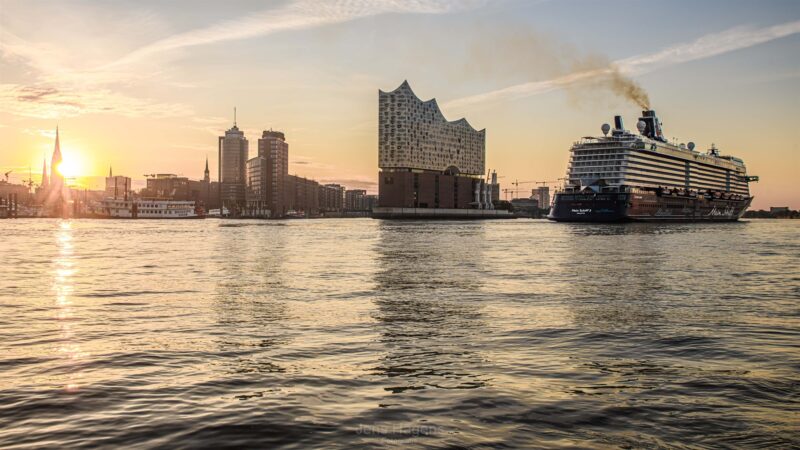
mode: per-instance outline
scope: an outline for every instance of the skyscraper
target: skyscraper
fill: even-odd
[[[248,190],[249,195],[248,204],[254,209],[269,209],[272,217],[283,217],[289,208],[287,204],[288,193],[286,191],[288,172],[288,144],[282,131],[265,130],[258,142],[258,155],[247,162]]]
[[[240,211],[244,205],[246,197],[246,165],[249,149],[248,142],[243,133],[237,126],[235,119],[233,127],[225,132],[224,136],[219,136],[219,168],[218,166],[220,189],[220,204],[232,211]]]

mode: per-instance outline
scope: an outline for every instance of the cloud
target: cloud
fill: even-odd
[[[353,188],[371,190],[376,187],[377,187],[378,183],[372,179],[368,178],[328,178],[319,180],[320,184],[339,184],[346,187],[348,189],[355,189]]]
[[[438,14],[472,7],[483,2],[475,0],[343,0],[334,2],[329,0],[298,0],[279,8],[259,12],[243,17],[171,36],[142,47],[109,64],[106,68],[129,64],[161,53],[194,46],[211,44],[225,41],[247,39],[287,31],[307,29],[327,25],[341,23],[367,17],[390,13],[407,13]]]
[[[157,102],[150,99],[132,97],[107,89],[83,90],[71,88],[56,88],[52,86],[7,84],[0,84],[0,103],[6,112],[22,116],[47,119],[76,116],[82,114],[111,113],[129,117],[164,117],[187,116],[193,114],[190,109],[181,104]]]
[[[800,33],[800,20],[762,28],[738,27],[721,32],[705,35],[691,42],[676,45],[651,54],[635,56],[613,62],[607,67],[575,72],[551,79],[524,83],[484,93],[461,98],[446,102],[443,106],[449,108],[461,108],[472,105],[526,97],[549,92],[580,83],[590,82],[594,79],[611,75],[616,71],[628,76],[642,75],[665,67],[708,58],[734,51],[751,47],[777,39]]]
[[[388,13],[407,13],[436,14],[463,9],[480,4],[483,0],[351,0],[332,1],[322,0],[295,0],[281,7],[258,12],[167,37],[139,48],[121,57],[89,67],[78,68],[70,66],[81,59],[72,58],[73,52],[49,43],[45,44],[25,40],[5,28],[0,28],[0,56],[7,60],[20,60],[33,70],[33,81],[22,84],[0,84],[0,101],[6,111],[23,116],[43,118],[67,117],[90,113],[110,113],[133,117],[171,117],[192,115],[191,108],[181,104],[160,102],[123,93],[123,86],[165,75],[162,70],[154,67],[155,57],[179,49],[228,41],[252,38],[286,31],[308,29]],[[185,88],[195,85],[161,79],[159,84]]]

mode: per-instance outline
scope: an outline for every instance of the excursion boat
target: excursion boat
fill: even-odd
[[[194,201],[189,201],[158,199],[149,198],[133,199],[122,199],[106,198],[101,203],[102,208],[100,215],[109,218],[146,219],[191,219],[204,218],[205,216],[203,209],[196,206]]]
[[[637,123],[638,135],[624,130],[621,116],[615,116],[615,129],[606,124],[601,127],[604,137],[585,137],[572,146],[565,187],[555,194],[548,218],[555,221],[580,222],[667,221],[699,222],[704,221],[734,221],[739,219],[754,200],[749,191],[749,182],[759,181],[757,176],[748,176],[744,162],[736,157],[722,154],[714,145],[705,153],[695,151],[695,143],[681,144],[670,143],[664,138],[660,122],[654,111],[647,109]]]

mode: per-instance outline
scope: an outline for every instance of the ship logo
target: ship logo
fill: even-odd
[[[579,209],[571,209],[571,212],[574,214],[580,215],[584,215],[588,213],[591,213],[592,209],[590,208],[583,208]]]
[[[722,210],[718,209],[715,205],[709,213],[708,216],[714,216],[712,217],[723,216],[733,216],[735,211],[736,210],[732,207],[727,207]]]

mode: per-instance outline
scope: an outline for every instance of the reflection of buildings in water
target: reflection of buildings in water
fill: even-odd
[[[55,303],[57,310],[57,318],[60,334],[59,352],[67,359],[66,365],[69,369],[65,386],[66,392],[77,392],[80,387],[80,374],[73,370],[78,364],[83,355],[79,342],[75,338],[73,301],[72,296],[74,288],[72,277],[76,271],[75,264],[76,259],[73,253],[73,239],[72,222],[64,220],[59,222],[55,236],[58,248],[58,255],[54,260],[54,268],[53,289],[55,293]]]
[[[486,357],[482,354],[480,340],[485,326],[481,306],[473,292],[481,288],[481,271],[484,240],[484,224],[476,222],[464,224],[447,224],[424,222],[381,222],[377,247],[378,258],[376,311],[373,316],[378,322],[387,354],[375,371],[389,378],[392,392],[427,388],[466,389],[481,387],[487,382],[480,368],[486,365]]]
[[[284,368],[274,362],[272,356],[277,349],[288,344],[289,339],[283,324],[288,318],[288,310],[281,291],[286,283],[283,266],[286,256],[285,236],[274,222],[257,221],[243,222],[233,224],[225,224],[218,229],[215,253],[222,256],[214,258],[215,272],[218,276],[213,301],[218,323],[225,331],[217,334],[217,340],[220,352],[236,354],[227,359],[232,371],[239,373],[261,373],[284,372]]]

